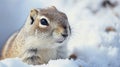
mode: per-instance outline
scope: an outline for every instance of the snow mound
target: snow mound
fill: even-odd
[[[34,65],[29,65],[24,63],[18,58],[10,58],[12,59],[7,59],[0,61],[0,67],[78,67],[79,66],[75,61],[66,59],[52,60],[50,60],[48,64],[38,65],[32,66]]]
[[[0,61],[0,67],[30,67],[30,66],[24,63],[19,59],[17,58],[12,58],[14,59],[10,58],[12,59],[7,59]]]

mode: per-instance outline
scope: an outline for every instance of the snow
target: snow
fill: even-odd
[[[11,59],[13,58],[9,59],[8,59],[0,61],[0,67],[30,67],[30,66],[24,63],[20,60],[21,59],[15,58]]]
[[[24,63],[18,58],[12,58],[10,59],[11,58],[0,61],[0,67],[78,67],[78,64],[76,63],[72,60],[64,59],[54,60],[50,60],[48,64],[44,64],[40,66],[41,65],[32,66],[34,65],[29,65]]]
[[[101,5],[104,0],[58,0],[54,1],[46,0],[47,1],[39,0],[40,1],[34,0],[34,1],[32,0],[28,2],[27,4],[28,0],[24,0],[26,1],[23,1],[25,6],[29,7],[30,3],[32,7],[38,7],[39,3],[43,3],[41,5],[44,7],[52,5],[54,5],[60,10],[66,13],[68,17],[72,30],[72,34],[68,44],[69,54],[73,54],[77,55],[77,59],[75,60],[62,59],[54,60],[50,60],[48,64],[39,65],[35,66],[31,65],[28,65],[24,63],[18,58],[11,59],[7,59],[0,61],[0,67],[39,67],[120,67],[120,29],[120,1],[118,0],[109,0],[110,2],[118,4],[114,7],[112,7],[108,5],[107,7],[104,7]],[[114,29],[115,30],[112,30],[106,31],[106,27],[107,28],[110,27]]]

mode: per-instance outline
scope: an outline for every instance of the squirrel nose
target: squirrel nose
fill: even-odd
[[[63,33],[60,34],[65,38],[68,36],[68,33],[66,28]]]
[[[69,34],[66,33],[62,34],[62,36],[66,38],[68,35]]]

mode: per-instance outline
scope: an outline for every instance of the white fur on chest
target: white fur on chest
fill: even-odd
[[[53,43],[55,42],[51,39],[49,39],[43,40],[45,39],[40,39],[36,37],[30,36],[32,37],[28,37],[25,41],[24,49],[25,49],[27,50],[23,50],[21,56],[22,59],[26,61],[24,62],[27,62],[29,64],[39,64],[46,63],[50,60],[61,59],[66,58],[67,52],[65,44]],[[34,60],[26,60],[26,58],[32,57],[33,56],[40,57],[38,59]],[[32,49],[37,49],[37,50],[36,54],[35,52],[32,52],[28,51]]]

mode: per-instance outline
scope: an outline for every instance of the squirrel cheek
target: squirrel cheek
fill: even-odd
[[[60,34],[62,33],[58,33],[54,31],[52,36],[53,36],[55,42],[56,40],[56,43],[61,43],[66,39]]]
[[[52,36],[53,34],[53,38],[58,39],[59,39],[63,38],[61,34],[63,33],[64,29],[61,27],[57,27],[59,28],[54,29]]]
[[[59,33],[55,31],[54,31],[52,35],[53,37],[53,38],[57,39],[61,37],[60,33]]]

